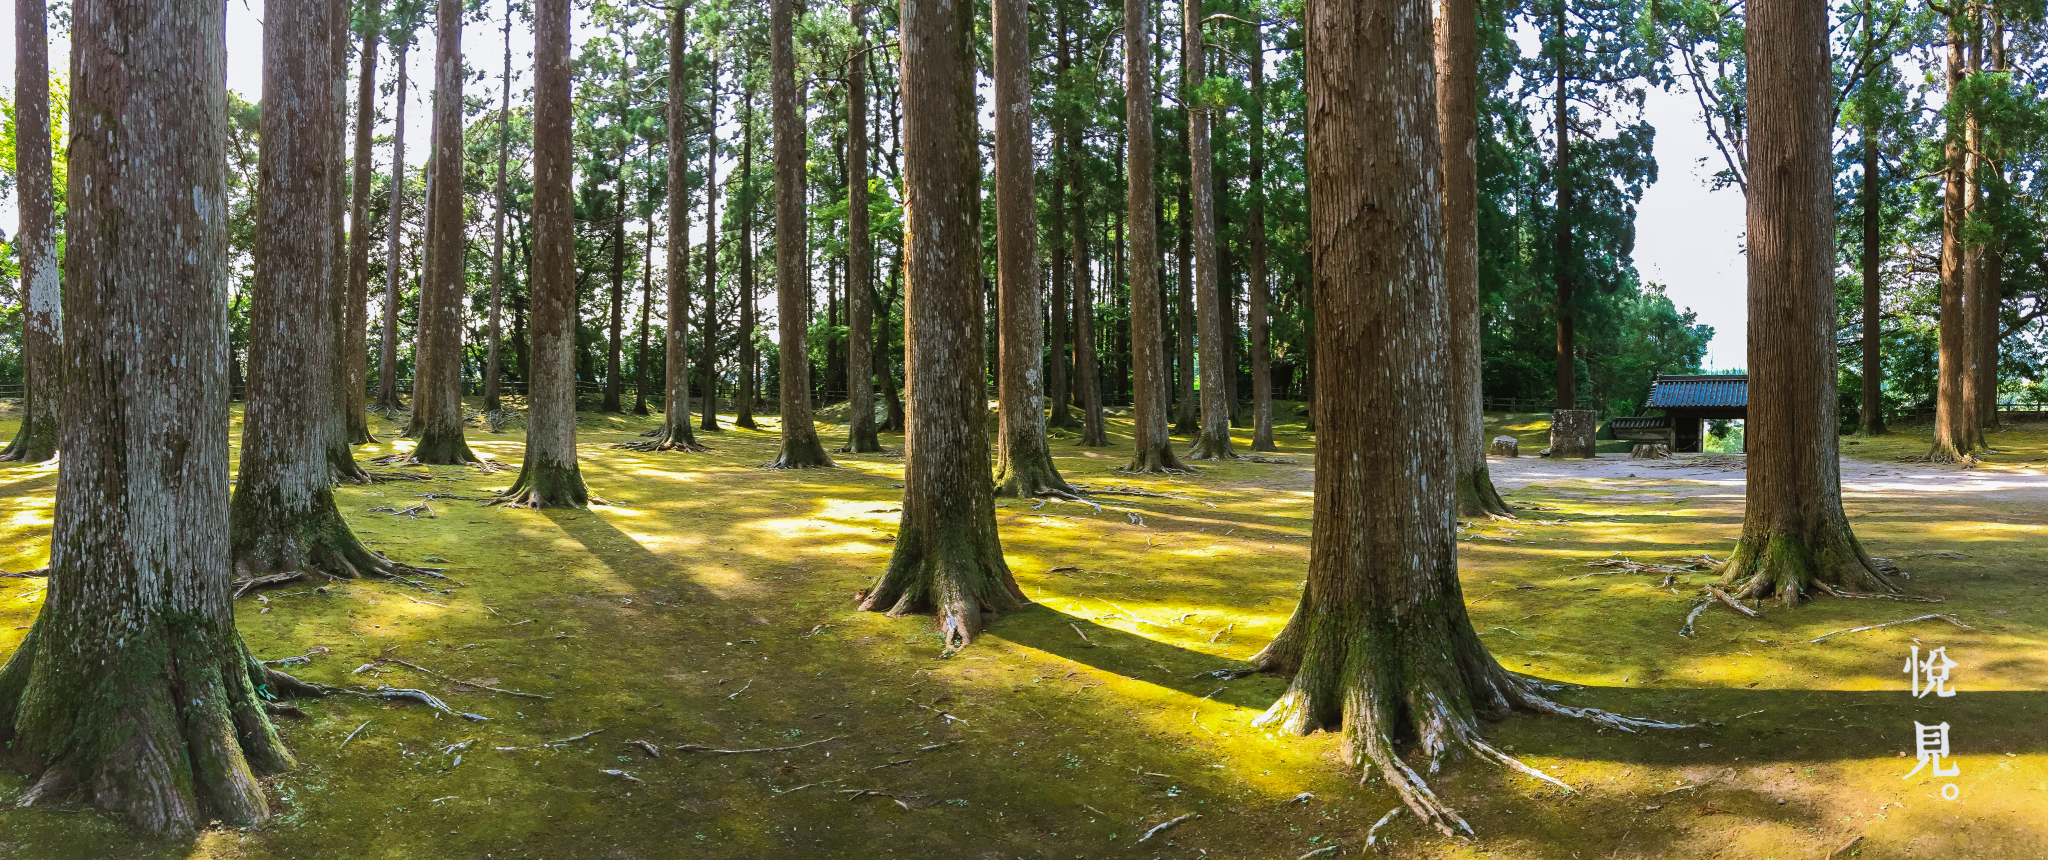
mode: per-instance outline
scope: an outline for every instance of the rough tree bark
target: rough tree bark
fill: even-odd
[[[1085,188],[1079,178],[1078,163],[1079,143],[1077,134],[1070,142],[1068,167],[1070,184],[1074,192],[1069,211],[1073,269],[1071,309],[1074,321],[1075,393],[1082,415],[1082,432],[1079,445],[1085,447],[1103,447],[1108,445],[1104,424],[1099,366],[1094,319],[1094,297],[1092,281],[1092,263],[1087,242],[1087,198]]]
[[[1250,187],[1247,232],[1249,251],[1248,315],[1252,370],[1252,408],[1254,429],[1251,450],[1255,452],[1273,452],[1278,450],[1274,438],[1272,402],[1270,323],[1268,315],[1269,288],[1267,266],[1267,242],[1264,213],[1265,131],[1265,87],[1263,26],[1255,23],[1249,64],[1253,104],[1250,121]]]
[[[882,451],[874,410],[872,275],[873,242],[870,233],[868,176],[868,87],[866,74],[867,32],[865,1],[857,0],[850,6],[856,36],[848,57],[846,163],[848,195],[847,304],[848,342],[847,388],[849,413],[847,444],[839,450],[844,453],[872,453]]]
[[[644,232],[644,241],[641,265],[643,279],[637,349],[634,365],[636,386],[635,401],[632,413],[638,416],[650,415],[647,405],[646,394],[649,382],[647,371],[649,351],[648,344],[652,299],[652,262],[653,226],[651,211]],[[679,323],[671,322],[678,329],[685,328],[688,318],[688,297],[686,292],[683,303],[683,314]],[[687,374],[684,378],[685,391],[682,400],[684,407],[683,417],[686,423],[688,419]],[[687,220],[686,216],[680,217],[672,216],[670,220]]]
[[[758,323],[755,287],[754,220],[757,204],[753,182],[753,157],[755,137],[754,94],[751,75],[741,75],[747,83],[743,93],[742,109],[741,202],[741,241],[739,257],[738,289],[740,306],[739,371],[739,389],[735,394],[735,426],[745,429],[759,429],[753,417],[753,406],[759,387],[757,372],[758,358],[755,345]]]
[[[2004,252],[2001,238],[1994,236],[1983,248],[1977,295],[1979,299],[1971,314],[1978,380],[1980,428],[1987,434],[2000,426],[1998,399],[2000,346],[2002,338],[2000,317],[2003,297]],[[1979,3],[1980,24],[1977,29],[1985,43],[1978,66],[1994,74],[2009,73],[2005,43],[2004,12],[1996,2]],[[1978,188],[1980,196],[1995,188],[1999,194],[2008,194],[1999,151],[2006,144],[1995,136],[1988,144],[1977,148],[1981,161]],[[1988,449],[1990,442],[1987,435],[1984,442]]]
[[[819,439],[812,416],[810,367],[807,340],[809,286],[807,218],[805,195],[805,131],[798,98],[792,28],[795,0],[771,0],[771,81],[775,183],[780,414],[781,449],[777,457],[765,466],[778,469],[834,466]]]
[[[336,31],[328,43],[331,74],[327,74],[328,96],[325,103],[333,117],[325,126],[323,146],[330,165],[324,174],[331,187],[324,199],[328,215],[327,228],[333,239],[325,248],[330,273],[329,288],[322,292],[327,323],[323,327],[328,342],[321,361],[327,376],[312,390],[320,392],[327,415],[323,444],[333,480],[344,483],[370,483],[373,477],[354,457],[351,421],[353,414],[362,410],[364,396],[358,381],[343,360],[348,352],[349,223],[347,219],[348,128],[348,56],[351,32],[347,15],[329,16]]]
[[[253,825],[269,816],[260,776],[289,769],[294,762],[267,718],[260,691],[278,679],[252,660],[237,631],[230,601],[227,282],[225,89],[190,83],[222,80],[227,49],[218,0],[88,0],[73,5],[70,117],[83,128],[110,132],[75,136],[67,150],[72,182],[67,214],[65,407],[47,604],[0,675],[0,740],[33,781],[23,805],[79,800],[150,833],[188,834],[211,821]],[[265,12],[273,26],[298,34],[304,65],[326,66],[331,2],[276,0]],[[315,242],[332,242],[323,205],[306,214]],[[332,121],[328,90],[316,87],[308,96],[321,124]]]
[[[1723,568],[1723,581],[1742,599],[1776,598],[1790,605],[1813,593],[1896,591],[1890,575],[1865,554],[1844,513],[1840,491],[1835,325],[1837,304],[1833,269],[1835,239],[1827,7],[1821,0],[1752,0],[1747,43],[1749,120],[1748,252],[1749,314],[1774,323],[1752,329],[1747,340],[1750,359],[1749,465],[1743,533]]]
[[[1165,346],[1163,313],[1164,297],[1160,284],[1158,234],[1159,221],[1155,165],[1154,101],[1150,50],[1126,50],[1125,55],[1125,103],[1128,128],[1126,206],[1129,217],[1129,241],[1133,386],[1133,459],[1125,469],[1141,474],[1185,470],[1169,439],[1168,359]],[[1149,47],[1150,4],[1145,0],[1124,0],[1124,44]]]
[[[380,385],[374,408],[388,420],[400,411],[397,389],[397,342],[401,225],[403,214],[404,143],[408,42],[401,42],[396,46],[395,57],[396,79],[394,87],[394,135],[388,209],[386,219],[386,280],[383,300],[379,363]]]
[[[1041,385],[1043,341],[1041,282],[1037,258],[1037,219],[1033,164],[1028,7],[1026,0],[994,0],[991,27],[995,113],[995,165],[999,363],[998,380],[999,419],[995,494],[1014,497],[1049,496],[1076,498],[1074,490],[1059,473],[1050,453]],[[858,342],[866,332],[856,332],[853,339]]]
[[[1942,210],[1936,415],[1929,459],[1937,462],[1974,463],[1981,442],[1980,423],[1973,404],[1966,403],[1964,398],[1975,386],[1969,382],[1974,351],[1965,300],[1968,289],[1963,229],[1966,218],[1968,157],[1964,124],[1952,119],[1945,147],[1944,196]],[[1952,105],[1962,103],[1957,99],[1965,78],[1966,35],[1961,10],[1950,16],[1948,33],[1947,82]]]
[[[261,117],[255,264],[249,308],[248,381],[240,463],[230,509],[230,558],[236,575],[251,579],[283,573],[316,574],[348,578],[364,575],[394,576],[402,567],[363,547],[341,515],[331,488],[337,465],[327,447],[341,416],[306,404],[307,391],[328,391],[340,356],[336,297],[347,290],[332,261],[341,238],[331,222],[342,162],[333,156],[342,125],[331,103],[335,84],[345,78],[346,55],[330,49],[347,38],[335,0],[284,0],[270,7],[264,42],[265,109]]]
[[[414,417],[419,433],[410,459],[416,463],[441,465],[482,463],[466,444],[462,395],[462,317],[466,294],[464,254],[462,99],[463,70],[461,40],[462,0],[437,0],[436,94],[433,103],[433,148],[428,195],[429,220],[419,318],[424,355],[415,360]]]
[[[1556,136],[1553,171],[1556,196],[1553,275],[1556,294],[1556,323],[1555,410],[1575,409],[1576,384],[1575,371],[1575,334],[1573,313],[1572,250],[1572,217],[1574,205],[1574,189],[1570,181],[1571,126],[1567,88],[1567,60],[1563,53],[1568,41],[1565,37],[1568,19],[1564,0],[1558,0],[1555,14],[1558,55],[1555,59],[1554,100],[1554,132]]]
[[[45,462],[55,457],[59,447],[63,365],[62,300],[54,228],[54,178],[50,134],[48,37],[46,0],[16,0],[15,151],[20,220],[14,242],[23,296],[24,415],[16,436],[0,454],[0,462]]]
[[[666,307],[664,424],[649,441],[628,443],[619,447],[644,451],[706,451],[695,439],[691,421],[687,332],[690,309],[687,266],[688,252],[688,194],[682,178],[688,174],[688,155],[683,136],[688,120],[687,86],[681,74],[683,66],[679,59],[687,56],[686,5],[679,5],[669,8],[668,33],[669,79],[667,91],[668,126],[672,131],[667,154],[669,176],[676,178],[668,183],[666,204],[670,213],[667,231],[665,286]],[[707,397],[707,414],[713,409]],[[707,295],[713,287],[707,283]]]
[[[1860,262],[1863,285],[1861,308],[1861,367],[1862,379],[1859,415],[1859,433],[1867,437],[1887,433],[1882,409],[1881,316],[1881,270],[1882,260],[1880,159],[1877,120],[1866,111],[1862,133],[1862,257]],[[1869,1],[1865,0],[1865,39],[1863,51],[1863,68],[1871,68],[1874,57],[1873,43],[1876,23]]]
[[[906,246],[906,322],[910,410],[905,449],[905,492],[897,542],[889,566],[859,604],[862,610],[902,614],[935,612],[948,650],[965,647],[987,626],[990,616],[1029,604],[1004,562],[994,517],[993,489],[987,464],[982,352],[975,338],[982,313],[979,235],[967,229],[977,202],[978,159],[974,113],[961,85],[974,74],[969,46],[973,4],[933,4],[905,2],[901,25]]]
[[[1279,637],[1254,658],[1255,667],[1292,676],[1289,688],[1254,724],[1296,733],[1342,731],[1342,757],[1385,778],[1415,815],[1448,836],[1472,828],[1422,780],[1451,755],[1465,752],[1562,786],[1486,743],[1476,722],[1517,710],[1585,717],[1617,730],[1660,725],[1556,705],[1541,696],[1542,684],[1504,669],[1488,653],[1466,613],[1458,579],[1450,456],[1447,339],[1438,179],[1441,164],[1431,70],[1432,30],[1429,0],[1311,0],[1306,9],[1310,217],[1320,354],[1347,372],[1315,397],[1320,434],[1309,573],[1303,599]]]
[[[1482,392],[1478,254],[1478,216],[1476,146],[1478,133],[1477,0],[1444,0],[1436,25],[1437,117],[1443,160],[1443,221],[1445,233],[1445,274],[1448,303],[1449,371],[1451,389],[1453,480],[1460,513],[1464,516],[1512,516],[1512,511],[1492,483],[1486,453]]]
[[[605,360],[606,379],[600,409],[605,412],[616,413],[623,411],[621,399],[622,389],[621,367],[625,262],[626,254],[624,225],[627,215],[627,203],[628,191],[625,178],[626,147],[622,144],[619,152],[618,177],[615,183],[616,201],[612,231],[611,275],[607,349]]]
[[[1179,184],[1176,212],[1177,251],[1176,310],[1177,368],[1177,420],[1172,430],[1174,435],[1195,436],[1200,430],[1195,383],[1197,373],[1195,365],[1195,319],[1193,295],[1193,261],[1190,221],[1191,202],[1187,177],[1182,176]],[[1183,127],[1183,147],[1185,155],[1186,133]]]
[[[1225,328],[1217,268],[1217,233],[1209,110],[1198,102],[1197,91],[1205,77],[1201,0],[1183,0],[1183,104],[1188,116],[1193,266],[1196,274],[1193,286],[1198,331],[1201,426],[1188,458],[1195,460],[1237,460],[1231,441],[1229,386],[1225,377],[1233,370],[1226,365],[1224,348]]]
[[[532,508],[557,507],[585,508],[592,500],[580,472],[576,448],[574,348],[576,317],[572,138],[570,0],[536,0],[533,10],[535,30],[533,244],[529,289],[532,312],[533,342],[529,380],[527,438],[522,469],[515,483],[492,503]]]
[[[493,237],[490,280],[490,300],[483,398],[484,417],[491,432],[499,432],[503,424],[500,384],[500,348],[506,212],[508,200],[506,182],[509,144],[509,119],[511,52],[510,34],[514,8],[508,0],[504,20],[503,72],[501,78],[501,107],[498,131],[498,148],[494,187]]]
[[[706,192],[704,266],[704,310],[699,341],[698,374],[702,388],[702,430],[713,432],[721,430],[717,415],[717,399],[718,381],[716,376],[718,319],[717,309],[718,287],[718,233],[716,165],[718,156],[717,116],[719,97],[719,73],[716,55],[713,51],[708,57],[709,96],[707,102],[706,146],[704,172]],[[687,400],[682,408],[687,413]]]
[[[1063,114],[1053,119],[1057,135],[1054,156],[1061,174],[1054,179],[1049,211],[1053,228],[1050,271],[1051,291],[1048,313],[1050,342],[1047,362],[1048,428],[1072,428],[1076,423],[1071,407],[1070,316],[1070,292],[1069,287],[1071,239],[1067,231],[1067,196],[1071,171],[1066,168],[1075,156],[1068,144],[1072,136],[1064,132],[1073,119]],[[1055,85],[1063,89],[1070,86],[1072,49],[1066,5],[1056,6],[1054,30],[1057,42]]]
[[[349,220],[347,282],[341,300],[344,309],[342,351],[339,357],[346,437],[351,445],[376,443],[367,423],[366,363],[367,359],[367,298],[370,252],[374,240],[370,227],[369,200],[372,177],[372,145],[376,123],[375,105],[377,58],[380,41],[381,18],[373,14],[366,32],[361,37],[354,150]]]

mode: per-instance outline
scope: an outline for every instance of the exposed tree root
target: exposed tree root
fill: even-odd
[[[683,432],[677,434],[671,426],[665,424],[662,428],[640,434],[645,437],[650,437],[650,441],[618,443],[610,447],[617,449],[641,452],[666,452],[670,451],[690,453],[711,451],[709,447],[698,443],[686,427]]]
[[[1463,517],[1487,516],[1491,518],[1513,520],[1516,513],[1499,493],[1491,480],[1490,469],[1482,462],[1477,468],[1456,476],[1454,487],[1457,498],[1459,515]]]
[[[41,463],[54,459],[58,453],[58,436],[56,420],[44,420],[40,416],[30,415],[25,418],[14,438],[4,450],[0,450],[0,462]]]
[[[892,617],[931,613],[936,614],[946,650],[951,651],[966,647],[1001,613],[1014,611],[1030,604],[1005,563],[991,518],[966,510],[932,511],[920,528],[907,516],[886,572],[860,596],[859,610],[885,612]]]
[[[1051,460],[1048,448],[1040,447],[1036,452],[1011,451],[1007,462],[1003,463],[996,477],[994,496],[1010,498],[1057,498],[1073,501],[1082,500],[1077,492],[1061,474]]]
[[[1209,460],[1235,460],[1240,458],[1234,451],[1227,433],[1220,438],[1211,434],[1203,433],[1197,435],[1194,444],[1191,448],[1187,459],[1196,461]]]
[[[1149,446],[1135,451],[1133,460],[1119,471],[1137,474],[1189,474],[1194,471],[1182,462],[1175,453],[1170,442],[1163,441],[1159,444]]]
[[[814,435],[807,438],[786,439],[781,451],[775,460],[762,464],[761,468],[773,470],[820,468],[837,467]]]
[[[354,534],[341,515],[330,494],[315,503],[314,509],[294,511],[273,500],[249,500],[239,497],[239,490],[231,511],[230,539],[237,598],[256,589],[279,586],[316,575],[338,579],[385,578],[417,584],[410,576],[438,576],[437,572],[396,562],[367,548]]]
[[[517,507],[533,510],[544,508],[587,508],[592,502],[603,503],[591,496],[580,472],[580,467],[574,461],[564,464],[535,464],[533,454],[528,454],[527,462],[513,485],[484,504],[488,506]]]
[[[1902,591],[1893,578],[1906,578],[1895,566],[1871,560],[1845,522],[1837,516],[1826,519],[1841,521],[1819,528],[1820,536],[1806,536],[1790,533],[1745,533],[1721,569],[1721,583],[1736,600],[1765,600],[1774,598],[1785,605],[1796,605],[1825,588],[1836,591],[1893,594]]]

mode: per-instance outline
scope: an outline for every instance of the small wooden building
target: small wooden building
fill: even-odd
[[[1668,444],[1672,452],[1697,453],[1701,451],[1705,434],[1704,422],[1710,419],[1747,419],[1747,375],[1660,375],[1655,379],[1645,410],[1660,410],[1663,414],[1611,419],[1609,429],[1617,439]]]

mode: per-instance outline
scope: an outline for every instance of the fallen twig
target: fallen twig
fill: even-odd
[[[387,686],[363,695],[390,700],[409,700],[424,704],[438,711],[473,721],[485,721],[490,718],[477,714],[457,711],[438,698],[421,690],[405,688],[395,688]]]
[[[752,680],[750,678],[743,687],[738,691],[728,696],[728,699],[732,699],[745,692],[751,687]]]
[[[1310,858],[1333,855],[1341,848],[1341,842],[1334,842],[1327,846],[1309,851],[1297,858],[1297,860],[1310,860]]]
[[[719,749],[696,744],[680,744],[673,748],[679,751],[690,752],[700,752],[716,754],[744,754],[781,752],[799,749],[840,739],[837,736],[792,746],[768,748],[733,749]]]
[[[583,734],[559,740],[543,743],[542,746],[553,746],[564,745],[586,739],[602,732],[602,728],[589,731]]]
[[[1369,829],[1366,844],[1368,848],[1376,846],[1377,834],[1380,829],[1398,815],[1405,808],[1398,806],[1390,810]]]
[[[1681,637],[1692,638],[1696,635],[1693,626],[1696,619],[1711,605],[1712,601],[1707,599],[1701,599],[1696,601],[1678,632]]]
[[[628,742],[628,744],[637,748],[652,758],[661,758],[660,750],[653,744],[644,740],[633,740]]]
[[[1835,636],[1850,633],[1863,632],[1932,619],[1941,619],[1963,629],[1974,629],[1952,615],[1936,613],[1873,625],[1836,631],[1825,634],[1809,641],[1814,644]]]
[[[1826,856],[1825,860],[1836,860],[1841,857],[1849,856],[1849,852],[1856,848],[1866,838],[1862,835],[1858,835],[1845,844],[1831,852]]]
[[[297,665],[310,663],[313,656],[320,654],[328,653],[329,649],[323,646],[317,646],[302,655],[274,660],[259,661],[264,665]]]
[[[1081,631],[1077,624],[1070,623],[1070,627],[1074,630],[1081,639],[1091,647],[1095,647],[1094,643]]]
[[[545,700],[552,700],[551,696],[508,690],[478,683],[459,679],[440,673],[395,657],[383,656],[378,658],[374,662],[394,663],[452,683],[520,697]]]
[[[344,738],[344,739],[337,747],[337,753],[366,728],[372,721],[367,720]]]
[[[1144,843],[1158,834],[1181,824],[1188,820],[1200,817],[1195,813],[1187,813],[1155,826],[1138,839],[1136,843]]]
[[[644,784],[642,780],[623,770],[612,769],[600,770],[600,773],[634,783],[640,783]]]

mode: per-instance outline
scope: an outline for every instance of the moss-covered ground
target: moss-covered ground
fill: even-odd
[[[194,840],[141,845],[90,813],[0,811],[0,857],[189,858],[1295,858],[1337,842],[1352,857],[1396,797],[1338,762],[1334,737],[1274,737],[1249,726],[1283,686],[1273,677],[1221,682],[1202,673],[1238,665],[1283,624],[1304,577],[1311,492],[1310,440],[1296,424],[1279,428],[1280,461],[1219,464],[1182,478],[1130,478],[1110,471],[1129,457],[1128,421],[1112,420],[1110,449],[1054,444],[1070,480],[1169,496],[1102,496],[1090,505],[1010,500],[997,512],[1010,565],[1036,607],[998,621],[983,640],[947,660],[929,619],[856,613],[852,599],[884,566],[897,520],[901,458],[836,455],[840,469],[768,473],[774,430],[699,433],[710,454],[634,453],[608,447],[655,425],[650,419],[584,415],[582,469],[605,504],[586,511],[506,511],[477,504],[514,475],[459,467],[410,469],[433,479],[340,489],[344,510],[369,544],[405,562],[442,567],[460,584],[429,592],[386,581],[306,583],[242,599],[237,619],[253,650],[270,659],[312,654],[295,672],[322,683],[423,688],[488,722],[439,717],[426,708],[345,697],[303,704],[308,718],[282,724],[301,767],[270,782],[278,817],[259,828],[210,830]],[[1860,837],[1854,857],[2037,857],[2048,847],[2048,603],[2042,585],[2048,517],[2038,483],[1972,493],[1849,492],[1849,512],[1865,541],[1912,572],[1911,591],[1944,604],[1828,600],[1747,620],[1713,607],[1690,639],[1675,635],[1707,573],[1611,572],[1586,561],[1726,553],[1741,523],[1740,471],[1725,460],[1635,465],[1607,457],[1584,466],[1522,460],[1495,467],[1523,520],[1472,525],[1462,555],[1467,602],[1494,653],[1514,669],[1568,685],[1563,702],[1700,724],[1698,728],[1627,736],[1566,719],[1516,717],[1487,727],[1495,743],[1578,788],[1571,795],[1469,759],[1433,779],[1480,833],[1475,843],[1447,842],[1400,816],[1380,832],[1399,857],[1594,858],[1820,858]],[[0,465],[0,568],[18,571],[46,563],[55,467]],[[1914,699],[1901,668],[1912,645],[1949,648],[1957,697]],[[1914,721],[1950,724],[1957,778],[1911,777]],[[0,579],[0,653],[10,652],[39,607],[42,579]],[[1926,622],[1808,642],[1824,633],[1940,611],[1970,626]],[[520,435],[470,431],[479,453],[517,465]],[[2048,432],[2015,427],[2001,447],[2041,449]],[[372,420],[381,440],[361,457],[405,450],[387,422]],[[686,752],[680,743],[722,749],[797,748],[761,753]],[[428,494],[432,516],[394,516]],[[1153,825],[1198,814],[1140,844]],[[0,802],[23,787],[0,775]]]

